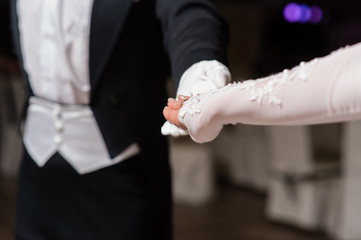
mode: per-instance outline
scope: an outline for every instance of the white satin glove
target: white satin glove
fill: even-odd
[[[221,63],[215,60],[209,61],[202,61],[197,63],[193,65],[185,71],[181,78],[179,86],[177,92],[177,98],[180,96],[191,96],[208,92],[221,88],[227,85],[231,80],[231,75],[227,67]],[[171,123],[167,121],[162,125],[161,132],[163,135],[180,136],[187,135],[188,132]]]

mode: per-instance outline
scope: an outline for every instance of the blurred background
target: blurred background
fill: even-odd
[[[361,173],[361,122],[292,127],[270,127],[239,125],[226,127],[214,142],[206,144],[194,144],[188,137],[170,138],[174,193],[174,222],[175,240],[229,240],[233,239],[250,240],[361,240]],[[230,68],[234,81],[260,77],[295,66],[300,62],[323,56],[341,47],[359,42],[361,38],[361,0],[304,0],[300,1],[272,0],[215,0],[230,25],[231,37],[229,52]],[[14,221],[17,172],[22,151],[17,124],[24,98],[24,88],[12,49],[9,27],[8,0],[0,0],[0,188],[0,240],[11,240]]]

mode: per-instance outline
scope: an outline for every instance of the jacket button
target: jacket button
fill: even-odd
[[[108,99],[111,105],[116,106],[118,106],[120,104],[119,100],[116,96],[112,95],[110,95]]]

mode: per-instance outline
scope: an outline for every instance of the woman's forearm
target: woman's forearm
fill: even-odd
[[[233,124],[240,123],[262,125],[298,125],[326,123],[361,119],[361,44],[357,44],[334,52],[329,55],[300,65],[292,69],[261,79],[231,84],[218,91],[192,98],[185,108],[181,110],[180,118],[188,129],[192,137],[202,142],[214,138],[225,124]]]

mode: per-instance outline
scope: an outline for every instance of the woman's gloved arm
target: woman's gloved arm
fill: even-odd
[[[191,97],[180,109],[168,107],[164,108],[164,115],[170,121],[176,123],[177,115],[180,122],[189,132],[195,142],[207,142],[213,140],[219,133],[224,125],[240,123],[259,125],[299,125],[328,123],[361,119],[361,43],[335,51],[327,56],[301,64],[289,70],[257,80],[250,80],[240,83],[233,83],[221,89]]]

